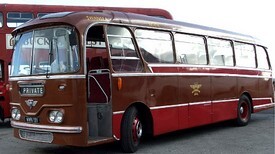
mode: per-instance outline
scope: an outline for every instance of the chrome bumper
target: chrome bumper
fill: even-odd
[[[54,126],[42,125],[32,124],[20,122],[15,121],[11,120],[11,126],[15,128],[27,130],[38,131],[48,132],[57,133],[81,133],[82,131],[82,127],[80,126],[71,127],[59,126]]]
[[[259,105],[253,107],[254,111],[255,110],[267,109],[270,108],[275,107],[275,103],[271,103],[267,104]]]

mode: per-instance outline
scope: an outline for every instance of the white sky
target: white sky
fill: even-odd
[[[246,34],[251,35],[260,39],[265,42],[269,49],[269,53],[272,65],[275,70],[275,43],[273,43],[275,32],[275,21],[271,21],[275,18],[275,13],[274,4],[273,0],[203,0],[141,0],[19,0],[0,0],[0,3],[42,4],[55,5],[72,5],[95,6],[129,7],[135,7],[158,8],[166,9],[171,13],[175,20],[183,21],[218,28],[224,29],[237,32]]]

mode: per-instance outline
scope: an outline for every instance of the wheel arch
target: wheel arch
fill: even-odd
[[[240,97],[244,95],[249,98],[249,100],[251,104],[250,103],[251,107],[251,113],[254,113],[253,104],[252,98],[249,92],[246,91],[244,92],[240,95]]]
[[[141,102],[136,102],[127,107],[127,109],[125,111],[126,113],[129,108],[134,107],[136,108],[138,112],[142,122],[143,122],[145,127],[144,130],[144,135],[147,136],[152,136],[153,134],[153,120],[151,112],[149,107],[143,103]],[[125,115],[125,113],[122,118],[123,120]]]

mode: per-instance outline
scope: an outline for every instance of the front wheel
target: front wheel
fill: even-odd
[[[250,120],[251,116],[251,103],[248,97],[244,95],[240,98],[238,105],[237,112],[237,125],[239,126],[243,126],[247,125]]]
[[[136,108],[134,107],[130,107],[126,112],[123,118],[121,132],[121,145],[124,152],[133,152],[137,151],[140,140],[143,134],[142,123],[138,114],[138,112]]]

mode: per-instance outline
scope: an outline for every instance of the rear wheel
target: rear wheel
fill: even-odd
[[[126,112],[123,119],[122,123],[121,134],[121,145],[124,152],[133,152],[137,151],[140,140],[143,134],[143,128],[141,120],[138,114],[138,110],[134,107],[130,107]]]
[[[243,126],[247,125],[250,120],[251,116],[251,103],[248,97],[244,95],[240,98],[238,105],[237,114],[237,125],[239,126]]]

